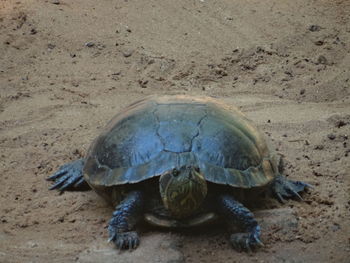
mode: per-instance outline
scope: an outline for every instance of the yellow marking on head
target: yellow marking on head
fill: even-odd
[[[207,193],[207,184],[205,179],[203,175],[192,167],[182,167],[179,169],[174,169],[174,170],[164,174],[160,178],[160,192],[164,205],[170,212],[174,217],[181,218],[186,217],[190,215],[198,209],[202,203]]]

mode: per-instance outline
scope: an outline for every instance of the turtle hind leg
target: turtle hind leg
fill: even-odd
[[[118,249],[136,249],[140,242],[138,235],[133,229],[138,221],[141,219],[144,213],[144,195],[142,191],[138,191],[136,190],[129,193],[116,208],[110,221],[108,227],[109,237],[108,241],[110,242],[113,241]]]
[[[260,239],[260,227],[255,219],[253,214],[245,207],[240,203],[234,199],[231,195],[224,194],[218,196],[217,201],[217,210],[218,214],[222,215],[223,217],[231,227],[234,226],[241,228],[244,232],[240,233],[235,233],[230,236],[230,241],[234,248],[239,251],[244,250],[249,252],[253,249],[264,246]]]
[[[299,181],[295,181],[289,180],[283,176],[277,176],[274,180],[271,185],[271,188],[273,195],[282,203],[286,202],[284,198],[296,198],[301,201],[303,200],[299,193],[303,192],[304,190],[308,188],[312,188],[312,186],[306,183]]]
[[[86,190],[90,189],[87,183],[84,179],[83,174],[83,169],[85,161],[84,159],[80,159],[66,164],[60,167],[56,173],[46,179],[50,181],[55,181],[49,189],[52,190],[56,189],[61,192],[67,191],[82,190]]]

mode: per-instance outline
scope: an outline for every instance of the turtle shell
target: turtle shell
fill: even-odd
[[[132,104],[113,118],[101,134],[94,142],[89,149],[84,169],[85,179],[93,188],[101,190],[113,186],[137,183],[160,175],[174,168],[186,165],[192,165],[199,168],[209,182],[240,188],[250,188],[263,186],[269,183],[277,173],[277,159],[275,154],[270,151],[262,135],[257,129],[238,109],[211,98],[176,96],[164,96],[160,97],[152,96],[136,102]]]

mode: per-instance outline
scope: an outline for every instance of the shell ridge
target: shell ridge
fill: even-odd
[[[152,112],[152,113],[154,116],[156,120],[157,124],[156,131],[156,135],[157,135],[159,139],[162,144],[163,148],[164,151],[165,149],[165,142],[164,142],[162,137],[159,132],[161,125],[160,126],[160,121],[159,117],[156,113],[158,109],[156,106],[155,108]],[[157,103],[155,104],[158,106],[161,104]]]
[[[205,115],[197,122],[197,132],[193,137],[191,140],[191,144],[189,152],[192,152],[193,150],[193,143],[196,138],[200,135],[200,128],[201,124],[204,120],[205,119],[207,118],[208,114],[207,108],[205,108],[204,111],[205,111]]]

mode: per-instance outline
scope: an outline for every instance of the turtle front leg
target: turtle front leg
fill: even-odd
[[[299,181],[295,181],[289,180],[285,177],[280,175],[276,177],[275,178],[271,185],[271,189],[274,195],[281,203],[285,202],[284,198],[291,198],[295,197],[301,201],[303,200],[299,193],[304,191],[307,188],[312,188],[312,186],[306,183]]]
[[[144,193],[141,191],[131,191],[126,197],[116,208],[110,221],[109,222],[108,230],[109,232],[109,242],[112,241],[114,242],[118,249],[134,249],[140,244],[139,238],[137,232],[132,231],[136,224],[142,217],[144,213]]]
[[[222,194],[217,199],[217,205],[218,213],[223,216],[223,217],[231,227],[236,226],[240,227],[244,232],[240,233],[235,233],[230,236],[230,241],[235,249],[239,251],[244,250],[251,252],[251,249],[263,246],[263,244],[260,239],[260,227],[255,219],[253,214],[245,207],[240,203],[233,198],[233,196],[226,194]]]
[[[68,163],[60,167],[56,173],[46,179],[50,181],[54,181],[54,184],[48,190],[52,190],[56,189],[62,193],[63,192],[69,190],[83,190],[90,189],[87,183],[84,179],[83,174],[83,170],[85,159],[78,159],[78,160]]]

